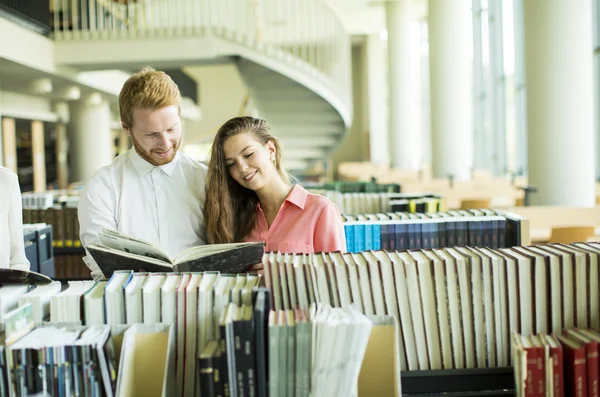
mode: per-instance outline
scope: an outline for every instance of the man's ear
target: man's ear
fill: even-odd
[[[129,128],[130,127],[127,127],[122,121],[122,127],[124,132],[129,136],[131,136],[131,132]]]

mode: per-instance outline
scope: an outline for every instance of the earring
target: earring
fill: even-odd
[[[275,162],[275,156],[273,155],[271,155],[271,161],[274,162]]]

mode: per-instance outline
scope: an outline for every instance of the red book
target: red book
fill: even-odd
[[[600,364],[599,366],[599,343],[594,339],[584,334],[581,330],[575,329],[564,330],[565,334],[583,343],[586,349],[587,371],[588,397],[600,397],[598,387],[599,378],[598,380]]]
[[[551,359],[552,357],[552,385],[553,393],[554,397],[564,397],[563,355],[563,351],[562,347],[560,343],[555,336],[549,335],[544,335],[544,340],[546,345],[549,346],[550,354]]]
[[[565,393],[571,397],[587,397],[587,356],[585,344],[566,335],[561,335],[557,337],[563,347],[565,383]]]
[[[544,349],[539,343],[534,336],[521,336],[521,343],[526,356],[526,367],[525,390],[524,397],[545,397],[545,384],[546,379],[545,375],[544,354]]]

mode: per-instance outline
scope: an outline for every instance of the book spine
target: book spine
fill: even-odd
[[[198,377],[200,385],[200,395],[203,396],[210,396],[208,397],[216,396],[215,391],[215,369],[213,361],[213,356],[205,358],[198,358]]]
[[[598,342],[590,342],[586,344],[587,373],[588,381],[588,397],[599,397],[598,384],[599,358],[598,353]]]
[[[381,225],[377,223],[373,223],[372,226],[373,246],[373,250],[378,250],[382,249],[381,229]]]
[[[553,365],[552,373],[553,379],[553,385],[554,397],[564,397],[564,393],[563,358],[562,348],[558,347],[553,347],[555,348],[551,348],[551,353]]]

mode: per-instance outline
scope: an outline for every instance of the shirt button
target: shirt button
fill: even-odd
[[[157,190],[160,190],[161,188],[161,186],[157,186]]]

